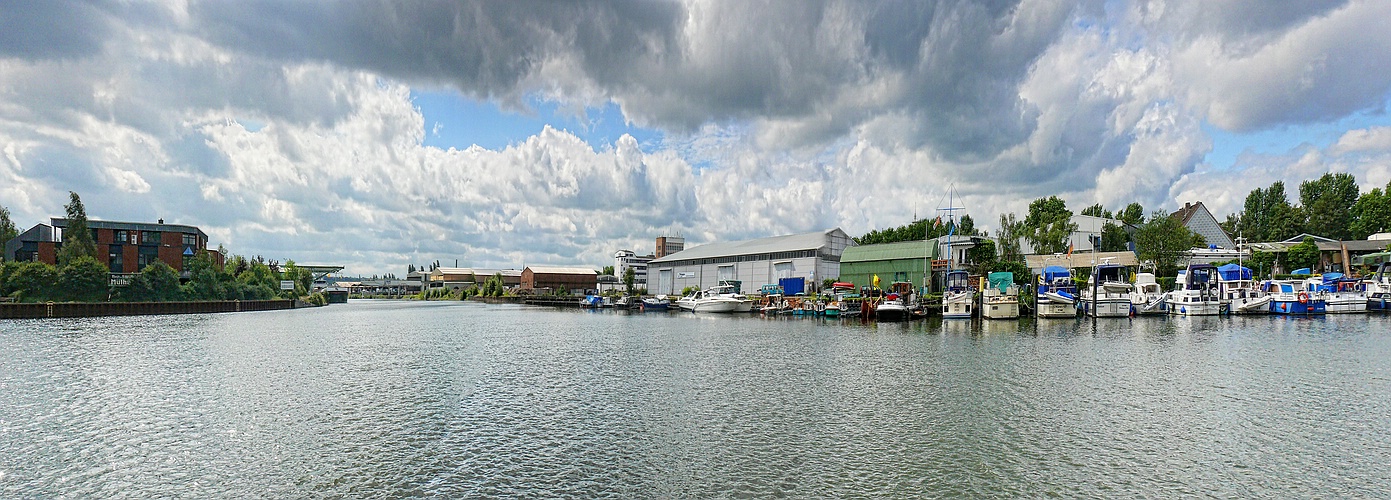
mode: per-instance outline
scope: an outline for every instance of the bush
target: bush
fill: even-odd
[[[40,262],[25,262],[19,264],[11,273],[6,283],[11,294],[16,294],[20,301],[33,302],[39,302],[51,300],[58,281],[58,272],[53,266]]]
[[[89,256],[80,256],[60,269],[57,282],[59,299],[80,302],[95,302],[104,301],[108,298],[110,277],[107,266],[103,265],[94,258]]]
[[[177,273],[169,266],[160,260],[146,266],[139,274],[132,278],[130,282],[121,294],[122,299],[129,302],[161,302],[182,300],[183,296]]]

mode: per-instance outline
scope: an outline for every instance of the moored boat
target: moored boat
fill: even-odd
[[[1226,264],[1218,268],[1219,280],[1219,297],[1225,308],[1230,314],[1266,314],[1270,312],[1269,305],[1271,299],[1257,284],[1253,279],[1252,270],[1237,264]]]
[[[944,319],[968,319],[974,316],[975,293],[970,287],[969,278],[966,271],[949,271],[945,277],[944,293],[942,300],[942,314]]]
[[[1134,286],[1130,294],[1131,306],[1135,315],[1160,315],[1167,314],[1167,293],[1163,291],[1153,274],[1146,272],[1136,273]]]
[[[1047,318],[1072,318],[1077,316],[1076,302],[1078,294],[1078,290],[1069,270],[1060,266],[1047,266],[1039,276],[1039,282],[1035,299],[1037,316]]]
[[[1326,313],[1333,314],[1366,313],[1368,306],[1366,295],[1357,281],[1345,277],[1340,273],[1327,273],[1319,277],[1309,278],[1307,287],[1323,295],[1326,303]]]
[[[669,309],[670,303],[666,295],[659,295],[655,297],[646,298],[641,301],[641,309],[645,311],[665,311]]]
[[[987,276],[988,286],[982,291],[981,317],[988,319],[1016,319],[1020,317],[1018,300],[1019,292],[1018,287],[1013,283],[1013,272],[994,272]]]
[[[1094,266],[1088,280],[1088,284],[1081,291],[1083,312],[1087,315],[1094,317],[1128,317],[1131,312],[1130,292],[1133,287],[1130,281],[1130,267],[1107,262]]]
[[[1271,299],[1269,305],[1271,313],[1289,315],[1320,315],[1326,313],[1326,304],[1322,296],[1311,292],[1307,289],[1305,280],[1267,280],[1262,283],[1262,289]]]
[[[885,322],[904,321],[909,319],[909,312],[900,295],[896,293],[889,293],[875,308],[875,317],[877,321]]]
[[[1375,271],[1366,279],[1362,280],[1362,287],[1367,299],[1368,309],[1372,311],[1388,311],[1391,306],[1391,253],[1384,252],[1361,257],[1365,261],[1377,262]]]
[[[1222,313],[1222,304],[1219,293],[1219,281],[1217,267],[1211,264],[1190,264],[1185,271],[1181,272],[1176,279],[1175,290],[1169,293],[1166,301],[1169,313],[1174,315],[1195,316],[1203,316],[1218,315]]]

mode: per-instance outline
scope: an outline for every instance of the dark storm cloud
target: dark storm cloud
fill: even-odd
[[[689,5],[667,2],[291,2],[265,1],[192,5],[195,29],[224,46],[274,59],[311,60],[367,69],[408,81],[450,83],[470,95],[510,101],[534,91],[591,92],[623,104],[625,113],[642,125],[689,131],[707,123],[764,119],[790,121],[797,127],[778,138],[781,145],[796,147],[837,137],[877,114],[900,111],[925,123],[911,146],[930,144],[952,159],[985,159],[1028,136],[1035,114],[1018,98],[1017,87],[1031,64],[1066,26],[1074,6],[1029,5],[1027,11],[1016,2],[731,2]],[[890,79],[895,84],[866,96],[864,88]],[[539,74],[548,63],[554,65],[541,84]]]

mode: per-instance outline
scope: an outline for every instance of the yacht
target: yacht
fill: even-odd
[[[968,319],[973,317],[973,308],[975,301],[974,291],[970,288],[968,275],[966,271],[948,271],[945,277],[945,283],[942,301],[942,313],[944,319]]]
[[[908,309],[902,300],[902,296],[896,293],[889,293],[881,303],[876,306],[874,311],[876,320],[884,322],[897,321],[904,321],[909,319],[909,314]]]
[[[688,301],[689,307],[685,304],[681,304],[682,308],[697,312],[729,313],[734,312],[750,312],[752,305],[752,301],[742,294],[737,293],[733,285],[722,284],[698,292],[688,297],[683,297],[678,303]]]
[[[1069,270],[1060,266],[1046,266],[1040,276],[1035,299],[1037,316],[1047,318],[1075,318],[1077,314],[1077,302],[1078,290]]]
[[[1324,314],[1326,310],[1326,303],[1320,294],[1312,293],[1307,289],[1306,280],[1269,280],[1262,283],[1262,289],[1270,298],[1270,312],[1277,314],[1294,315],[1307,315]]]
[[[1013,272],[994,272],[987,276],[989,287],[983,290],[981,313],[983,318],[990,319],[1019,319],[1019,288],[1013,283]]]
[[[1108,262],[1094,266],[1088,279],[1088,283],[1081,291],[1082,307],[1086,315],[1096,317],[1128,317],[1131,313],[1130,291],[1134,288],[1130,282],[1130,269],[1125,266]]]
[[[1179,274],[1176,280],[1174,291],[1168,295],[1167,305],[1170,315],[1205,316],[1218,315],[1223,312],[1219,292],[1219,279],[1217,267],[1211,264],[1190,264],[1187,269]]]
[[[1232,314],[1267,314],[1270,310],[1269,305],[1271,298],[1254,281],[1251,269],[1235,264],[1228,264],[1218,267],[1219,279],[1219,297],[1228,312]]]
[[[1362,282],[1363,289],[1366,296],[1369,311],[1387,311],[1391,306],[1391,258],[1381,262],[1373,274]],[[1367,255],[1362,258],[1378,256],[1384,259],[1391,256],[1387,253]]]
[[[1360,287],[1360,283],[1354,280],[1346,278],[1340,273],[1327,273],[1320,277],[1310,278],[1306,287],[1322,294],[1326,303],[1326,312],[1330,314],[1341,313],[1367,313],[1368,306],[1367,295]]]
[[[1157,281],[1153,273],[1142,272],[1136,274],[1134,286],[1130,294],[1130,298],[1132,309],[1136,315],[1160,315],[1167,314],[1167,295]]]

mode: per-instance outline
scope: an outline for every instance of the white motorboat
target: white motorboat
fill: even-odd
[[[981,317],[988,319],[1016,319],[1020,317],[1018,300],[1019,288],[1013,283],[1013,272],[993,272],[987,276],[989,286],[982,291]]]
[[[1308,288],[1322,294],[1326,304],[1326,312],[1330,314],[1365,313],[1368,309],[1368,302],[1366,293],[1362,289],[1361,284],[1351,279],[1347,279],[1340,273],[1329,273],[1318,277],[1310,278]]]
[[[1222,313],[1222,303],[1219,293],[1219,279],[1217,267],[1211,264],[1191,264],[1176,277],[1175,290],[1170,293],[1167,300],[1169,313],[1174,315],[1197,316],[1218,315]]]
[[[967,271],[949,271],[945,278],[944,294],[942,300],[942,314],[944,319],[969,319],[974,316],[975,292],[970,287]]]
[[[1162,289],[1152,273],[1143,272],[1136,274],[1134,286],[1130,294],[1130,298],[1132,309],[1137,315],[1159,315],[1167,313],[1166,301],[1167,295]]]
[[[1270,310],[1269,305],[1271,298],[1254,282],[1251,270],[1236,264],[1226,264],[1218,268],[1219,276],[1219,299],[1230,314],[1268,314]]]
[[[735,292],[735,288],[731,285],[719,285],[695,293],[690,297],[689,310],[696,312],[725,313],[740,312],[750,312],[753,302],[743,295]],[[682,301],[688,300],[683,297]]]
[[[1090,317],[1128,317],[1131,313],[1130,291],[1134,288],[1129,281],[1130,267],[1106,262],[1093,267],[1086,286],[1081,291],[1083,311]]]
[[[1369,278],[1362,281],[1362,287],[1365,294],[1369,310],[1376,311],[1384,311],[1391,310],[1391,253],[1379,253],[1363,256],[1364,262],[1371,260],[1381,260],[1375,271]]]
[[[1047,266],[1039,276],[1039,282],[1035,299],[1037,315],[1043,318],[1075,318],[1077,314],[1076,300],[1078,295],[1077,288],[1069,270],[1060,266]]]
[[[908,309],[897,293],[891,293],[885,297],[885,300],[876,306],[874,312],[877,321],[889,322],[894,321],[903,321],[908,320],[910,316]]]

